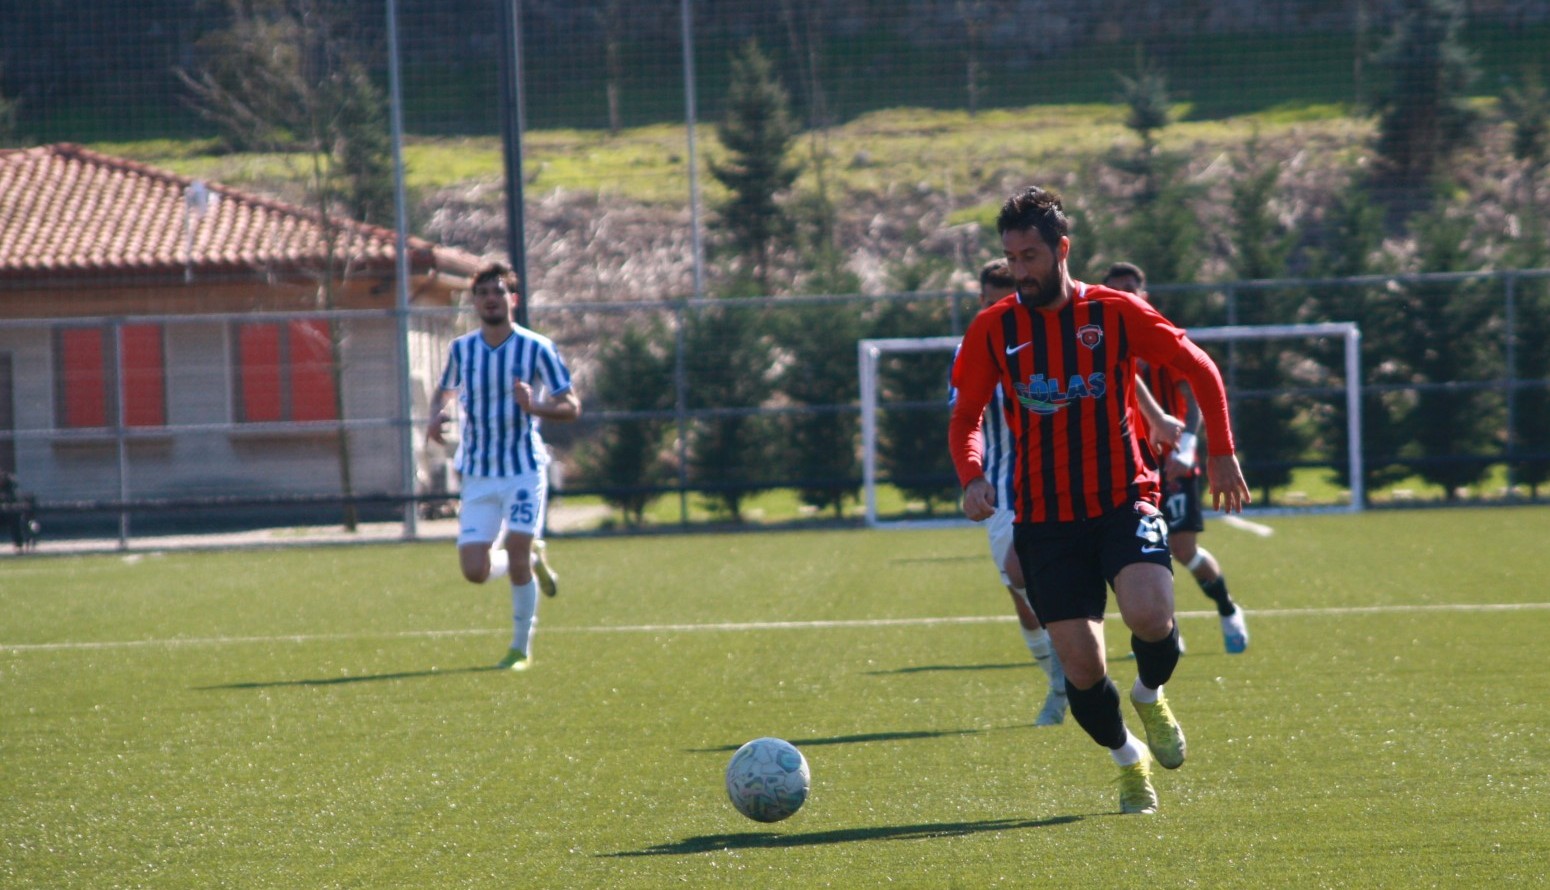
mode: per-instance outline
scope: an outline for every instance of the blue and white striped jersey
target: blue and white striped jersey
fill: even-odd
[[[523,381],[538,391],[540,383],[552,395],[566,392],[572,385],[570,373],[549,338],[517,325],[512,335],[497,347],[488,346],[478,330],[455,339],[450,347],[448,361],[440,382],[441,390],[458,390],[464,418],[455,463],[460,474],[492,477],[512,477],[547,466],[549,456],[539,431],[540,420],[520,410],[513,394],[514,382]]]
[[[982,427],[985,442],[984,473],[996,493],[997,510],[1011,509],[1013,504],[1013,485],[1012,434],[1005,415],[1006,404],[1002,388],[998,384],[984,413]],[[949,382],[948,391],[948,406],[953,405],[957,397],[957,390]],[[954,352],[955,363],[961,344]],[[948,374],[951,381],[951,366]]]

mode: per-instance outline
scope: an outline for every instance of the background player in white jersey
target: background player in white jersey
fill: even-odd
[[[514,629],[511,647],[497,667],[521,671],[530,665],[531,637],[536,618],[537,592],[532,562],[534,540],[544,524],[549,456],[539,431],[541,419],[569,421],[580,416],[581,406],[568,370],[549,338],[513,324],[511,314],[519,285],[509,268],[496,262],[478,271],[471,290],[480,328],[453,341],[447,363],[432,403],[428,439],[443,444],[444,401],[456,392],[462,409],[462,428],[455,464],[462,478],[458,551],[462,574],[471,582],[480,583],[507,573],[511,584]],[[492,549],[505,525],[505,547]]]
[[[1058,725],[1064,721],[1067,705],[1064,673],[1050,643],[1049,637],[1030,605],[1020,564],[1013,549],[1012,470],[1009,431],[1004,414],[1003,393],[998,386],[984,414],[985,458],[985,476],[996,487],[998,508],[985,522],[992,557],[1014,604],[1025,644],[1038,665],[1048,677],[1048,692],[1034,723],[1038,726]],[[981,310],[1016,292],[1016,284],[1005,259],[996,259],[984,265],[979,272],[979,300]],[[949,404],[955,399],[957,393],[950,388]]]

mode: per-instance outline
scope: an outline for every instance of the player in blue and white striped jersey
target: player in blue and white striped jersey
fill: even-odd
[[[1014,520],[1012,440],[1005,413],[1004,393],[998,385],[985,411],[983,419],[985,477],[995,488],[997,509],[985,522],[991,553],[1004,584],[1012,597],[1025,643],[1036,662],[1049,678],[1048,691],[1035,723],[1040,726],[1061,724],[1065,718],[1067,703],[1064,674],[1045,630],[1031,608],[1022,571],[1013,546],[1013,528]],[[1002,299],[1016,293],[1016,284],[1005,259],[996,259],[983,266],[979,273],[980,309],[987,308]],[[956,400],[957,392],[949,385],[949,405]]]
[[[498,262],[481,269],[473,279],[472,294],[481,329],[454,340],[432,405],[428,439],[443,444],[444,402],[456,392],[462,411],[461,436],[454,463],[462,478],[458,551],[463,576],[476,584],[505,573],[511,581],[514,629],[511,647],[497,667],[522,671],[530,664],[531,637],[536,618],[535,539],[542,531],[546,503],[549,456],[540,432],[541,420],[570,421],[580,416],[581,406],[569,372],[550,339],[510,321],[518,291],[514,273]],[[553,595],[553,579],[539,552],[536,567],[547,592]],[[504,548],[493,548],[505,525]]]

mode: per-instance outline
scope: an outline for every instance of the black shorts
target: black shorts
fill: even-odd
[[[1198,473],[1187,478],[1164,483],[1161,498],[1161,509],[1166,519],[1170,532],[1202,532],[1204,528],[1201,500],[1201,477]]]
[[[1042,623],[1073,619],[1101,619],[1106,609],[1107,589],[1125,566],[1140,562],[1156,564],[1171,570],[1166,521],[1150,503],[1138,502],[1094,518],[1070,522],[1020,523],[1014,527],[1014,545],[1023,571],[1033,608]]]

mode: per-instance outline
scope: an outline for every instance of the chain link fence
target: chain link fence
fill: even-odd
[[[451,338],[474,324],[467,310],[414,310],[410,316],[409,373],[395,364],[398,319],[389,311],[74,319],[67,322],[0,322],[0,355],[8,356],[14,397],[0,440],[41,523],[61,534],[145,534],[160,530],[405,519],[406,507],[428,517],[448,510],[458,491],[446,449],[424,443],[427,404]],[[691,506],[723,519],[740,519],[750,496],[787,489],[816,516],[854,517],[861,481],[856,340],[869,338],[959,335],[974,311],[972,294],[926,294],[553,305],[533,313],[571,365],[586,411],[577,423],[547,425],[561,495],[607,503],[618,523],[692,524]],[[1550,315],[1550,273],[1485,273],[1470,275],[1287,281],[1158,289],[1160,305],[1193,306],[1191,325],[1238,325],[1278,300],[1298,310],[1274,323],[1309,321],[1315,305],[1345,307],[1331,314],[1362,325],[1363,421],[1368,490],[1388,499],[1397,480],[1420,478],[1441,487],[1446,496],[1534,498],[1550,473],[1550,369],[1538,340]],[[1263,503],[1305,505],[1308,496],[1287,494],[1311,478],[1328,483],[1327,503],[1346,497],[1345,381],[1339,341],[1209,344],[1228,382],[1246,476]],[[882,483],[902,492],[894,510],[950,509],[956,487],[945,449],[947,356],[933,353],[882,369]],[[1421,302],[1455,306],[1469,296],[1479,314],[1470,331],[1391,321],[1422,310]],[[414,491],[403,491],[404,459],[414,460]],[[409,387],[412,417],[399,414],[399,386]],[[340,362],[332,365],[329,346],[337,338]]]
[[[8,4],[0,31],[0,146],[78,142],[198,186],[207,181],[387,227],[397,220],[393,186],[404,184],[407,230],[476,257],[524,256],[531,326],[553,336],[576,371],[586,416],[550,429],[567,497],[601,499],[621,524],[692,524],[699,515],[739,519],[761,491],[786,490],[809,513],[848,517],[858,488],[855,341],[959,334],[974,310],[964,282],[998,248],[987,224],[1008,191],[1034,180],[1063,189],[1078,226],[1072,271],[1091,280],[1113,259],[1141,261],[1165,312],[1187,326],[1353,321],[1362,328],[1368,491],[1387,492],[1423,481],[1450,498],[1473,491],[1537,497],[1550,461],[1545,272],[1550,179],[1533,141],[1535,71],[1550,40],[1550,5],[1532,0],[1460,5],[1457,34],[1476,74],[1459,98],[1474,110],[1478,141],[1447,168],[1449,185],[1429,204],[1408,194],[1382,208],[1350,201],[1382,140],[1378,103],[1397,76],[1377,60],[1423,5],[1404,0],[1184,3],[1057,0],[923,0],[884,4],[829,0],[154,0]],[[92,286],[75,270],[38,290],[48,263],[4,253],[27,219],[0,217],[0,470],[14,470],[20,500],[54,532],[132,535],[166,527],[403,517],[444,513],[456,487],[443,454],[422,446],[423,408],[450,336],[473,325],[460,311],[394,310],[384,289],[371,311],[127,316],[110,305],[118,286],[141,280],[130,235],[83,247]],[[1316,345],[1238,346],[1216,350],[1232,393],[1250,479],[1272,503],[1328,477],[1312,500],[1342,497],[1338,364]],[[755,44],[766,57],[795,127],[788,156],[801,170],[784,202],[792,233],[757,269],[735,249],[728,189],[711,174],[730,157],[719,131],[733,103],[734,61]],[[928,356],[886,371],[900,511],[940,508],[950,473],[940,439],[947,368]],[[1160,118],[1137,126],[1146,84],[1165,85]],[[393,117],[399,118],[404,176],[394,182]],[[30,275],[34,312],[7,298]],[[167,302],[198,305],[194,287]]]

